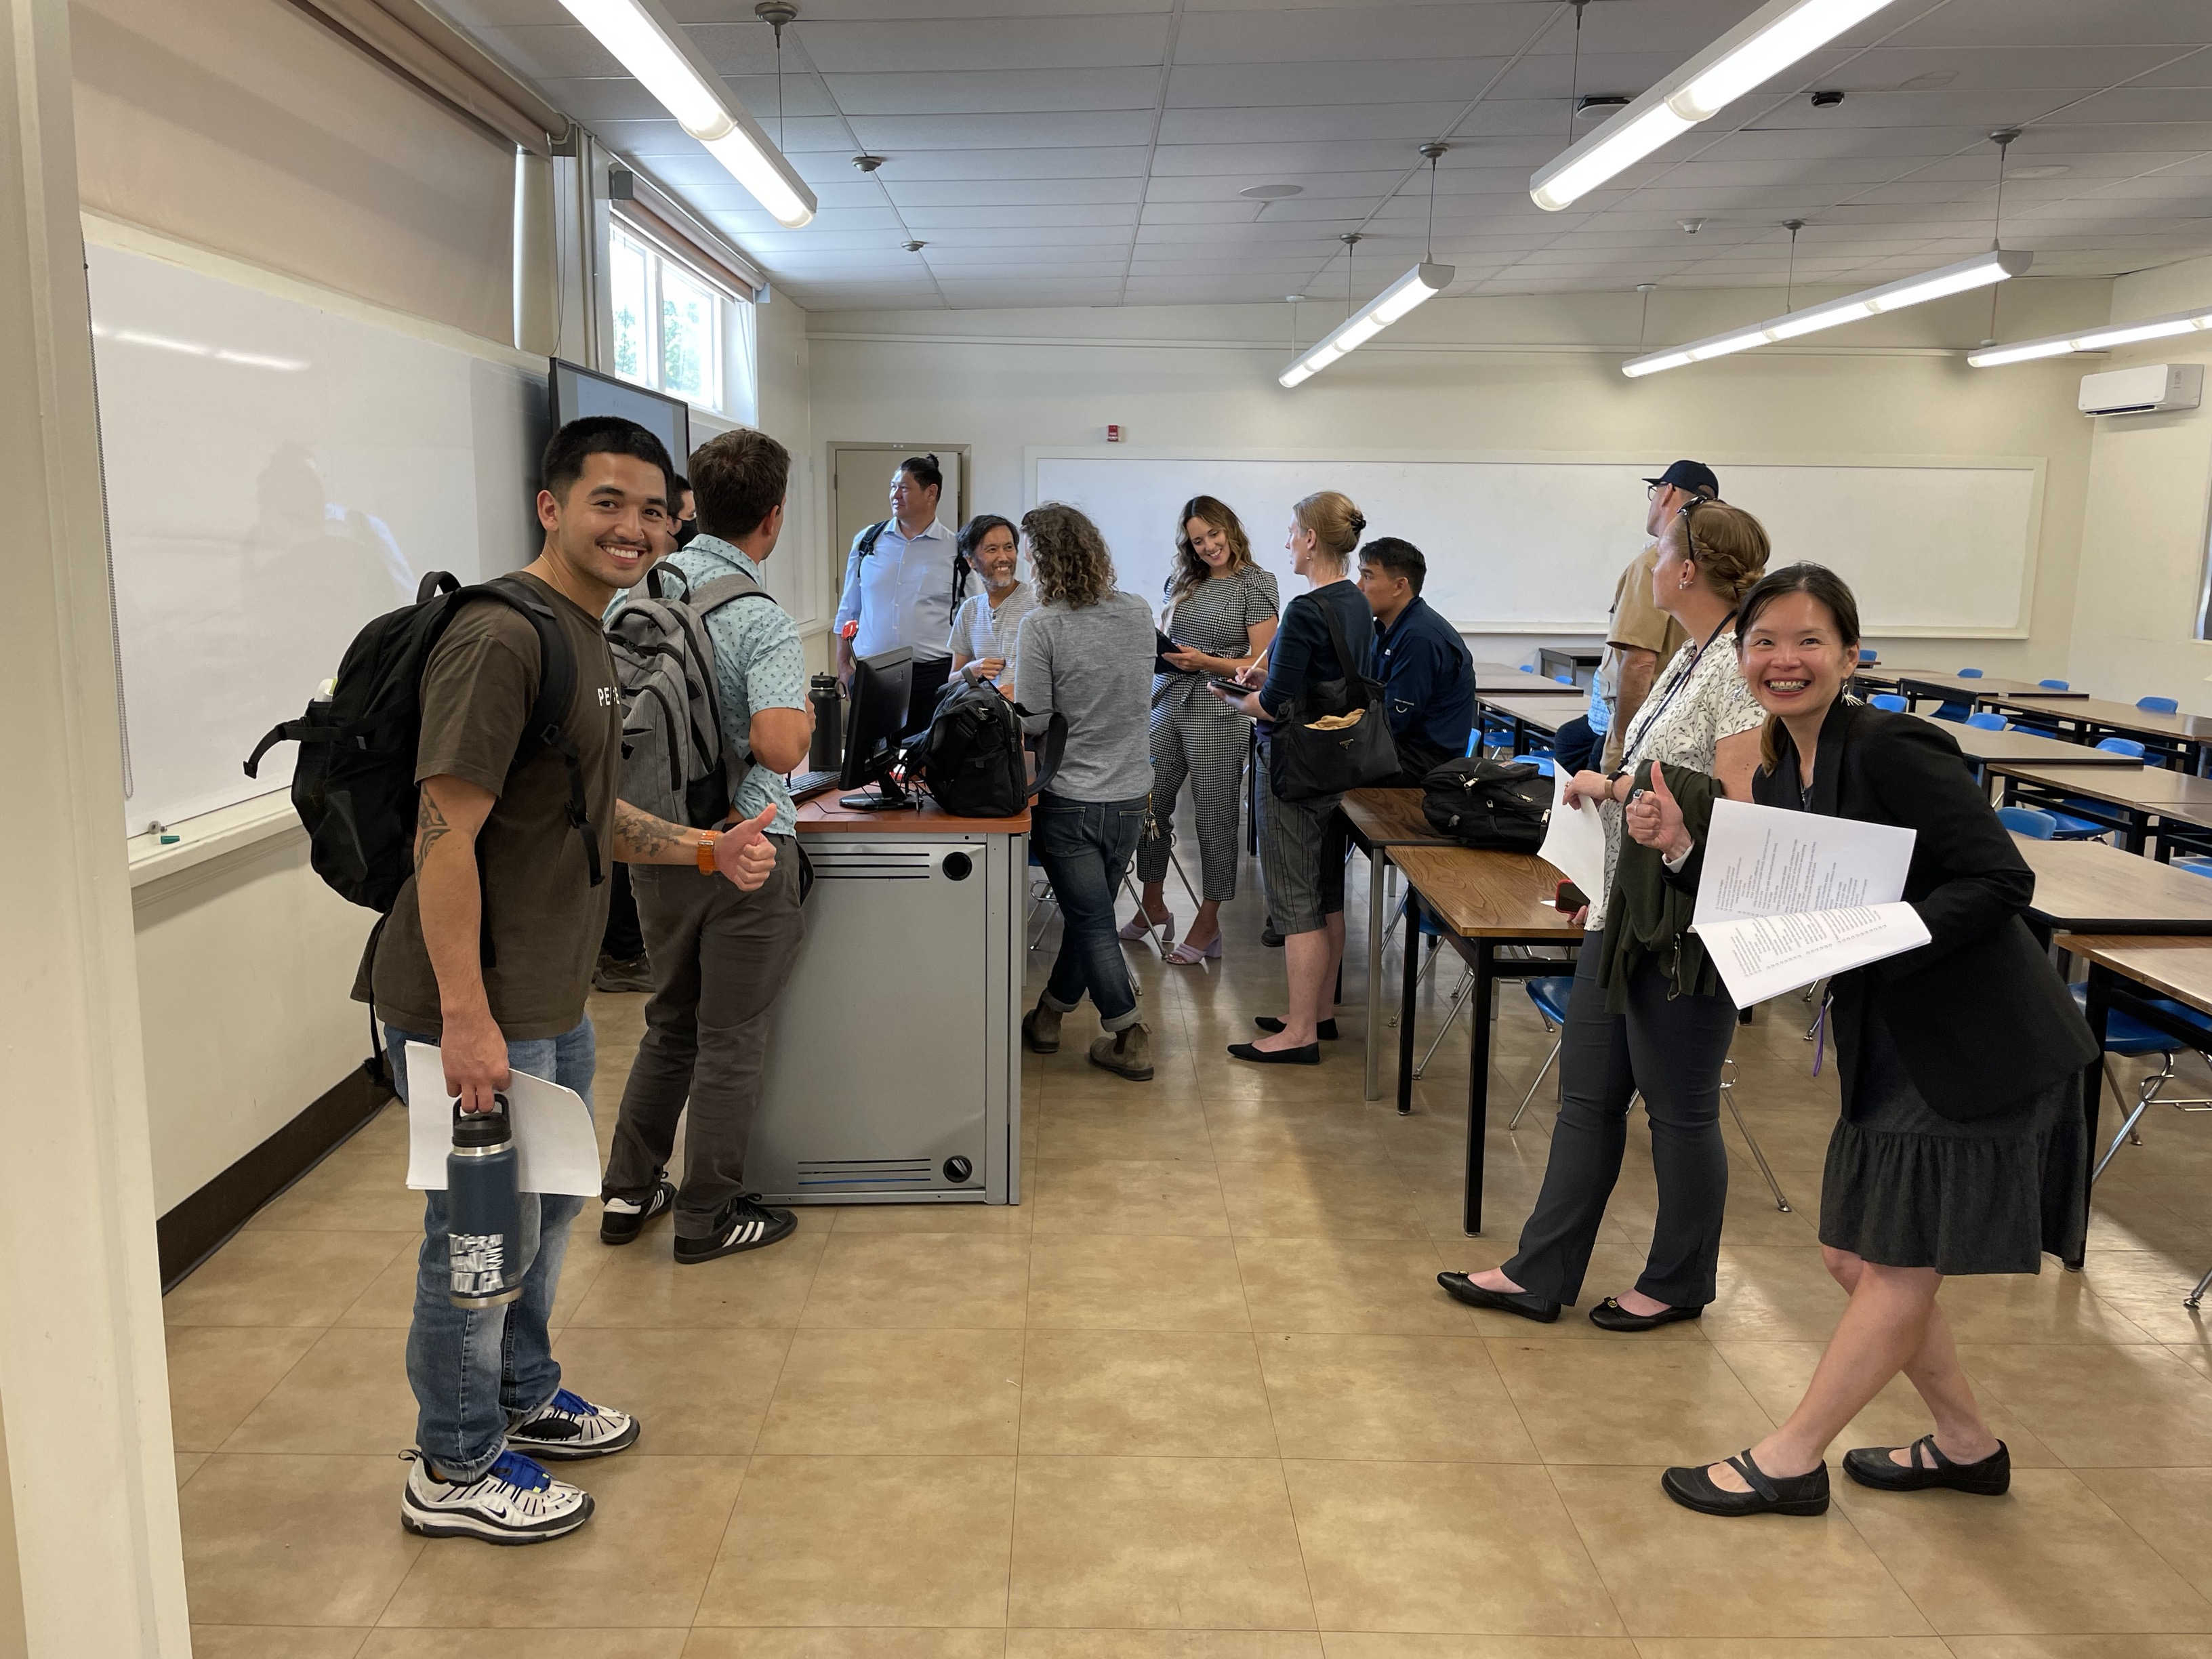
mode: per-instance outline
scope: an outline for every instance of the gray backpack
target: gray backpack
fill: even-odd
[[[750,755],[726,753],[714,647],[704,619],[722,605],[745,599],[774,599],[749,573],[736,573],[703,582],[695,590],[681,568],[664,561],[647,570],[644,583],[624,596],[607,621],[606,630],[616,667],[623,717],[621,799],[660,817],[700,829],[711,828],[726,818]]]

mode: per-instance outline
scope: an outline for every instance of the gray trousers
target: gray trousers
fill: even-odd
[[[1140,882],[1164,882],[1169,866],[1178,797],[1187,779],[1193,790],[1201,873],[1202,900],[1226,902],[1236,898],[1243,765],[1249,748],[1250,720],[1216,704],[1209,708],[1170,699],[1151,713],[1149,731],[1154,778],[1151,797],[1154,831],[1139,843],[1135,865]],[[1212,704],[1210,692],[1195,694]]]
[[[1656,958],[1646,957],[1632,978],[1627,1012],[1610,1015],[1596,973],[1601,948],[1595,938],[1583,945],[1568,1009],[1559,1057],[1562,1102],[1540,1196],[1504,1273],[1531,1293],[1571,1305],[1578,1300],[1590,1255],[1626,1151],[1627,1110],[1640,1090],[1650,1126],[1659,1209],[1646,1266],[1634,1288],[1671,1306],[1704,1306],[1713,1300],[1728,1180],[1728,1159],[1718,1122],[1720,1075],[1736,1028],[1737,1011],[1726,995],[1673,997]]]
[[[780,836],[774,873],[760,889],[747,894],[723,878],[679,866],[634,866],[632,878],[655,989],[646,1007],[646,1026],[623,1097],[601,1196],[641,1201],[648,1197],[672,1156],[678,1121],[689,1104],[684,1167],[673,1223],[677,1234],[691,1239],[710,1236],[719,1211],[745,1188],[745,1158],[763,1084],[767,1042],[773,1006],[794,966],[803,933],[796,839]]]

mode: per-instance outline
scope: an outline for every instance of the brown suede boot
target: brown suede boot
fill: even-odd
[[[1154,1075],[1148,1027],[1140,1022],[1095,1039],[1087,1054],[1090,1062],[1133,1080],[1151,1080]]]
[[[1061,1013],[1051,1008],[1041,997],[1039,1002],[1022,1021],[1022,1032],[1024,1042],[1032,1051],[1041,1054],[1054,1054],[1059,1049],[1062,1017]]]

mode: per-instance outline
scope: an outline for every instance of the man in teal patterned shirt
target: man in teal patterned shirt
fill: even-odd
[[[770,1012],[793,967],[803,933],[793,805],[782,774],[803,763],[813,733],[804,653],[794,623],[762,587],[708,614],[737,817],[776,808],[769,835],[779,853],[774,875],[752,893],[680,866],[640,866],[631,872],[653,984],[642,1037],[623,1096],[603,1191],[602,1241],[613,1245],[632,1243],[654,1217],[674,1211],[674,1259],[690,1264],[777,1243],[797,1226],[791,1211],[763,1205],[744,1182],[746,1153],[763,1083]],[[734,574],[756,582],[783,528],[790,455],[779,442],[754,429],[740,428],[714,437],[690,458],[700,534],[668,559],[697,587]],[[690,1116],[681,1190],[665,1174],[688,1100]]]

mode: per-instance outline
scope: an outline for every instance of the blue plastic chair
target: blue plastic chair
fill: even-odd
[[[2136,706],[2142,711],[2170,714],[2178,714],[2178,701],[2172,698],[2158,696],[2146,696],[2138,699]]]
[[[2057,825],[2053,839],[2069,841],[2099,839],[2112,832],[2111,825],[2073,815],[2078,812],[2092,812],[2107,810],[2101,803],[2075,798],[2062,802],[2061,809],[2052,813]],[[2145,753],[2144,745],[2137,740],[2111,736],[2096,744],[2097,750],[2142,759]]]
[[[1995,731],[2004,730],[2006,723],[2002,716],[1991,711],[1975,710],[1968,714],[1964,723],[1977,729]]]
[[[1963,667],[1956,671],[1956,677],[1963,678],[1984,678],[1984,671],[1978,667]]]
[[[2042,689],[2063,691],[2071,690],[2069,683],[2064,679],[2051,678],[2043,678],[2039,681],[2039,686]]]
[[[1519,672],[1533,675],[1536,672],[1533,665],[1525,664],[1518,665]]]
[[[2053,814],[2036,809],[2014,805],[2008,805],[1997,808],[1997,817],[2008,830],[2039,840],[2052,840],[2058,820]]]
[[[1908,701],[1902,696],[1892,693],[1877,693],[1871,696],[1868,700],[1871,707],[1890,712],[1908,712]]]
[[[1565,685],[1572,686],[1575,683],[1572,674],[1569,672],[1563,672],[1552,677],[1554,683]]]
[[[2160,1069],[2144,1079],[2138,1090],[2136,1101],[2095,1166],[2091,1183],[2100,1178],[2124,1144],[2141,1144],[2137,1127],[2150,1104],[2165,1103],[2186,1110],[2212,1107],[2212,1100],[2161,1097],[2160,1090],[2172,1079],[2176,1055],[2185,1046],[2212,1061],[2212,1021],[2198,1012],[2167,999],[2152,999],[2154,1007],[2177,1018],[2196,1035],[2185,1045],[2130,1015],[2116,1010],[2108,1011],[2105,1048],[2107,1079],[2117,1100],[2125,1094],[2110,1071],[2110,1055],[2135,1058],[2160,1056]],[[2086,986],[2076,985],[2070,988],[2077,1006],[2086,1009]]]
[[[1567,1004],[1575,981],[1571,974],[1529,979],[1523,983],[1526,991],[1545,1024],[1547,1031],[1563,1030]],[[1516,1127],[1540,1084],[1559,1056],[1564,1035],[1556,1042],[1507,1127],[1509,1131]]]
[[[1858,660],[1862,665],[1879,662],[1878,653],[1875,649],[1862,647],[1858,653]]]

